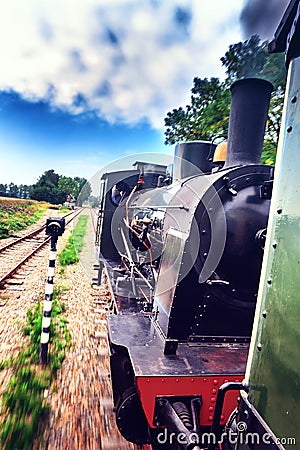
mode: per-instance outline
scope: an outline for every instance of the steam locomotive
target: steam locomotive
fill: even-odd
[[[101,181],[101,202],[97,226],[98,282],[104,267],[112,294],[112,312],[108,322],[111,357],[111,374],[117,426],[128,441],[141,445],[151,445],[153,449],[217,449],[220,441],[223,449],[245,449],[284,448],[276,436],[284,436],[280,419],[291,433],[297,434],[296,414],[299,392],[299,381],[296,321],[293,311],[298,312],[296,271],[291,268],[288,254],[292,256],[293,268],[299,264],[300,248],[297,239],[300,211],[293,199],[299,194],[299,158],[288,156],[296,152],[299,121],[297,98],[299,91],[299,46],[291,52],[290,85],[287,95],[271,212],[271,222],[268,226],[274,174],[273,167],[260,164],[260,159],[272,85],[264,80],[251,78],[238,81],[231,86],[232,95],[226,161],[220,161],[213,143],[202,141],[181,143],[176,146],[173,168],[137,161],[135,169],[105,173]],[[275,51],[282,51],[289,26],[293,26],[291,43],[296,47],[298,35],[298,0],[291,2],[274,40]],[[289,277],[289,287],[284,283],[283,274]],[[286,171],[292,178],[292,184],[287,183]],[[255,442],[246,439],[259,436]],[[286,386],[285,375],[291,384]],[[252,329],[253,335],[249,352]]]
[[[157,445],[163,426],[171,432],[184,433],[188,442],[212,425],[217,389],[225,382],[241,382],[244,376],[257,293],[270,203],[270,186],[274,168],[259,164],[272,85],[268,81],[257,79],[244,79],[233,84],[227,156],[224,166],[220,169],[221,161],[213,161],[214,145],[205,141],[177,144],[172,176],[164,167],[152,166],[139,162],[135,165],[140,170],[105,173],[102,179],[102,199],[98,224],[99,260],[106,268],[114,297],[114,308],[117,314],[109,316],[109,337],[111,352],[111,372],[117,424],[124,437],[133,443]],[[226,398],[220,424],[225,424],[238,396],[233,393]]]

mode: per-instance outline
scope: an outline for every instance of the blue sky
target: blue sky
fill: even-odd
[[[51,109],[47,101],[43,100],[36,102],[25,101],[19,94],[3,92],[0,95],[0,143],[2,150],[6,149],[1,156],[0,182],[7,183],[12,181],[18,184],[33,184],[41,174],[52,167],[57,173],[70,176],[83,176],[89,178],[102,167],[114,160],[132,154],[142,152],[156,152],[166,153],[172,150],[163,145],[163,132],[158,129],[154,129],[144,122],[132,125],[119,122],[110,123],[100,117],[95,113],[88,112],[74,115],[59,109]]]
[[[2,61],[0,75],[0,183],[33,184],[48,168],[66,176],[81,176],[89,179],[102,167],[114,160],[132,154],[145,152],[171,153],[174,149],[164,146],[164,129],[163,120],[169,110],[188,103],[194,77],[224,77],[224,72],[220,60],[230,45],[245,39],[254,33],[259,33],[263,39],[271,38],[288,0],[269,0],[267,4],[262,0],[209,0],[57,0],[28,0],[24,2],[12,0],[0,4],[0,52]]]

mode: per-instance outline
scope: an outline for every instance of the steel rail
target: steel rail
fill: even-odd
[[[10,248],[28,238],[30,238],[41,232],[46,226],[47,225],[43,225],[43,226],[26,235],[16,239],[16,240],[13,241],[0,248],[0,253]]]
[[[96,227],[97,221],[99,210],[99,209],[94,208],[90,208],[90,215],[93,229],[95,234],[96,234]]]
[[[0,247],[0,253],[1,253],[6,250],[23,241],[36,235],[45,229],[46,225],[45,223],[44,225],[31,232],[30,233],[19,238],[7,244],[2,247]],[[71,211],[71,212],[67,214],[64,216],[62,217],[67,217],[75,211]]]
[[[43,242],[37,247],[28,254],[15,266],[8,272],[3,276],[0,279],[0,288],[2,288],[3,284],[17,272],[24,263],[25,263],[40,250],[50,241],[51,237],[52,236],[47,236]],[[67,225],[71,222],[82,212],[82,208],[65,224]],[[40,233],[44,227],[45,229],[45,225],[39,229]],[[65,217],[69,216],[72,213],[68,213]],[[31,236],[32,233],[31,233],[26,237]]]
[[[30,253],[26,256],[12,269],[3,276],[1,277],[0,282],[0,288],[2,288],[2,286],[5,282],[8,279],[14,275],[24,263],[25,263],[36,253],[43,247],[47,244],[46,243],[50,241],[51,237],[52,236],[49,236],[36,248]]]

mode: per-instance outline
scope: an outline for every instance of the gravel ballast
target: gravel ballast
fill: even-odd
[[[113,409],[109,362],[109,354],[106,335],[107,329],[107,310],[106,305],[110,298],[110,294],[106,286],[92,287],[90,274],[86,263],[90,260],[90,269],[93,264],[93,250],[91,246],[93,229],[90,219],[85,246],[83,250],[84,266],[80,263],[65,268],[64,274],[60,275],[60,268],[57,260],[54,286],[64,286],[65,291],[60,297],[66,306],[65,316],[68,321],[68,329],[72,338],[72,343],[56,379],[49,388],[43,393],[51,411],[46,423],[40,430],[33,448],[41,450],[91,450],[104,449],[124,450],[138,448],[121,437],[116,427]],[[49,248],[29,264],[30,276],[26,278],[20,289],[7,299],[4,306],[0,308],[0,361],[16,354],[26,341],[21,332],[22,327],[25,323],[26,313],[44,293],[47,272]],[[0,397],[11,376],[11,369],[5,369],[0,372]],[[70,227],[58,241],[58,252],[63,248],[70,234]]]

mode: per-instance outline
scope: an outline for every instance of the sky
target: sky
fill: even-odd
[[[289,0],[90,0],[0,0],[0,49],[1,59],[0,82],[0,183],[34,184],[46,170],[53,169],[59,174],[73,177],[78,176],[89,179],[99,170],[111,162],[130,155],[146,152],[153,154],[171,154],[175,148],[164,145],[164,118],[169,110],[188,104],[194,77],[225,77],[225,72],[220,60],[230,45],[244,40],[256,33],[263,39],[271,39]]]

